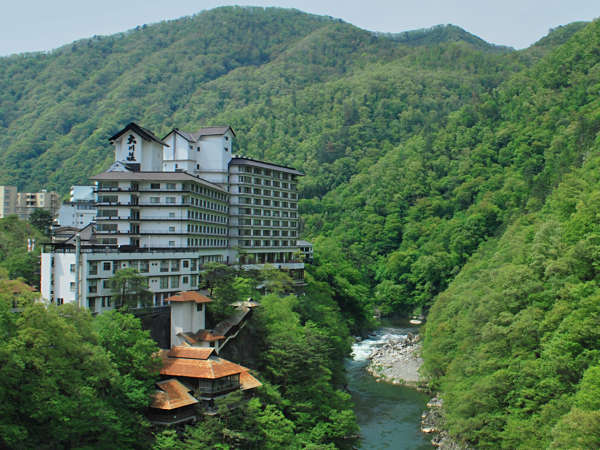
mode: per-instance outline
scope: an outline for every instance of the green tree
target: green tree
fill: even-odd
[[[148,289],[147,278],[143,276],[135,268],[118,269],[110,279],[110,283],[114,305],[121,308],[134,308],[151,304],[152,300],[152,294]]]
[[[44,235],[48,236],[50,232],[50,228],[52,224],[53,220],[52,214],[48,210],[41,208],[36,208],[29,217],[29,221],[33,226],[44,234]]]

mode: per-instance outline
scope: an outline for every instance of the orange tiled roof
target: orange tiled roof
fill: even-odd
[[[196,291],[187,291],[181,292],[164,300],[167,302],[187,302],[204,303],[213,302],[210,298],[203,295]]]
[[[172,348],[168,351],[167,356],[173,358],[179,358],[196,359],[205,360],[213,353],[214,349],[206,347],[197,347],[177,346]]]
[[[210,330],[205,330],[201,329],[197,333],[185,332],[179,333],[176,335],[183,337],[186,341],[188,343],[192,345],[202,341],[207,341],[207,342],[220,340],[225,339],[225,335],[217,334]]]
[[[216,379],[249,371],[244,367],[221,358],[213,356],[205,360],[180,358],[172,358],[163,353],[163,366],[160,371],[160,374],[169,376],[208,379]]]
[[[240,375],[240,379],[241,389],[243,390],[247,390],[262,386],[262,383],[259,381],[248,372],[242,372]]]
[[[160,390],[157,390],[153,397],[152,408],[167,410],[171,410],[182,407],[195,404],[200,402],[195,398],[189,394],[190,390],[180,382],[174,379],[170,379],[155,383]]]

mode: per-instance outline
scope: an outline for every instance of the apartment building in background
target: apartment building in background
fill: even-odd
[[[66,227],[83,228],[93,222],[96,217],[96,199],[95,186],[71,186],[69,202],[61,205],[59,209],[56,221],[59,227]]]
[[[17,193],[16,213],[22,220],[28,220],[31,214],[37,209],[44,209],[49,211],[55,218],[60,207],[60,199],[58,193],[53,191],[48,191],[44,189],[39,192],[27,193],[29,192]]]
[[[0,187],[0,218],[4,218],[10,215],[16,214],[17,202],[17,188],[14,186],[10,186],[4,185]]]

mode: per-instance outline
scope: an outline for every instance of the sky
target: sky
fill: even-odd
[[[193,14],[220,6],[234,5],[274,6],[297,9],[314,14],[336,17],[367,30],[393,33],[429,27],[439,24],[452,24],[457,25],[491,43],[510,46],[519,49],[527,47],[545,35],[552,28],[579,20],[591,20],[600,16],[600,2],[596,0],[365,0],[289,0],[267,1],[160,0],[4,0],[0,17],[0,55],[36,51],[47,51],[80,39],[98,35],[107,35],[125,31],[140,25],[149,24]]]

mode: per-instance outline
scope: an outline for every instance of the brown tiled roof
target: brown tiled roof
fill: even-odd
[[[170,379],[155,383],[159,388],[154,395],[151,407],[153,408],[165,410],[171,410],[190,405],[199,403],[199,401],[191,395],[189,389],[176,379]]]
[[[204,303],[208,303],[213,301],[210,298],[203,295],[196,291],[183,291],[164,300],[167,302],[187,302]]]
[[[243,390],[247,390],[262,386],[262,383],[259,381],[248,372],[242,372],[240,375],[240,379],[241,389]]]
[[[221,358],[213,356],[205,360],[180,358],[173,358],[166,356],[163,352],[163,366],[160,372],[161,375],[206,379],[216,379],[231,375],[238,374],[249,371],[244,367]]]
[[[193,335],[193,336],[196,340],[201,341],[214,341],[218,340],[225,339],[225,336],[219,333],[214,330],[210,330],[202,329]]]
[[[176,358],[182,358],[193,359],[206,360],[213,353],[214,349],[207,347],[197,347],[177,346],[170,349],[167,354],[167,357]]]

